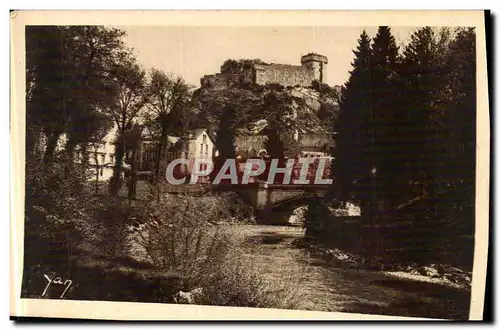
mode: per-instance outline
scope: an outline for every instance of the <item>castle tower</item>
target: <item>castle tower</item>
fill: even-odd
[[[301,62],[302,66],[313,72],[314,79],[315,79],[321,82],[326,82],[326,76],[328,60],[326,56],[314,53],[310,53],[301,57]]]

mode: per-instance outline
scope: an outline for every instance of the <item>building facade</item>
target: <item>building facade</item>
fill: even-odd
[[[91,180],[106,181],[112,178],[115,159],[115,143],[111,140],[97,141],[99,142],[90,143],[89,147],[87,151],[88,157],[88,164],[90,168],[94,174]],[[81,150],[77,149],[75,152],[75,162],[82,162],[84,156]]]
[[[333,133],[325,132],[318,132],[300,133],[296,132],[294,136],[295,143],[293,148],[287,149],[285,151],[285,156],[290,158],[299,157],[324,157],[333,155],[335,147],[335,139]],[[266,147],[267,136],[263,134],[260,135],[242,136],[236,136],[235,142],[237,153],[243,158],[248,158],[259,157],[263,154],[267,154]]]
[[[193,159],[213,159],[216,154],[216,148],[213,140],[207,129],[196,129],[188,132],[183,137],[177,137],[177,141],[167,150],[167,161],[171,161],[178,158]]]
[[[88,144],[84,155],[84,150],[81,149],[81,146],[77,145],[74,150],[73,159],[75,163],[82,163],[86,155],[87,159],[87,162],[89,169],[92,173],[90,180],[105,181],[109,180],[112,177],[115,160],[115,143],[116,129],[112,129],[102,140],[96,141],[92,141]],[[63,133],[57,142],[56,151],[60,152],[65,149],[67,142],[67,136]],[[46,148],[42,145],[42,149]],[[46,144],[42,142],[43,145]]]

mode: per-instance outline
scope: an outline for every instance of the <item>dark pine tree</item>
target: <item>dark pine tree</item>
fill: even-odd
[[[400,114],[401,121],[399,126],[402,132],[400,142],[402,147],[400,148],[401,160],[400,164],[404,166],[402,173],[402,178],[408,185],[409,191],[418,191],[425,196],[429,193],[434,196],[436,189],[436,166],[438,159],[437,151],[439,130],[435,124],[439,118],[437,117],[439,113],[437,107],[440,103],[441,95],[440,91],[445,82],[443,80],[446,76],[442,70],[440,58],[443,54],[438,54],[437,40],[434,30],[429,27],[424,27],[413,33],[403,53],[403,60],[400,71],[404,84]]]
[[[450,141],[450,156],[448,170],[450,177],[451,185],[468,189],[474,191],[475,181],[476,137],[476,56],[475,32],[473,28],[460,29],[450,46],[449,67],[451,68],[450,77],[450,86],[452,97],[450,101],[449,126],[453,128]],[[474,193],[472,193],[472,199],[474,199]]]
[[[370,85],[372,106],[371,123],[371,132],[373,159],[373,172],[374,184],[372,188],[373,198],[378,205],[384,204],[390,207],[395,201],[399,200],[400,190],[398,186],[397,174],[399,170],[398,165],[398,126],[396,114],[400,101],[397,71],[400,60],[396,43],[389,27],[380,25],[376,36],[373,40],[370,70]]]
[[[337,124],[337,144],[334,171],[338,189],[338,198],[342,200],[348,200],[352,197],[359,199],[365,208],[370,202],[370,173],[372,165],[372,145],[370,137],[372,104],[370,76],[370,60],[371,56],[370,39],[364,30],[358,41],[358,47],[353,52],[355,56],[350,73],[349,79],[341,91],[341,99],[339,103],[339,116]]]
[[[476,36],[473,28],[458,29],[454,39],[450,45],[449,68],[450,66],[449,87],[451,96],[448,102],[444,125],[449,133],[449,138],[446,150],[446,160],[437,175],[446,178],[446,186],[441,190],[454,191],[452,199],[448,193],[443,194],[445,203],[454,203],[452,220],[460,232],[470,234],[474,234],[476,171],[476,75]],[[465,251],[464,255],[469,255],[469,251]]]

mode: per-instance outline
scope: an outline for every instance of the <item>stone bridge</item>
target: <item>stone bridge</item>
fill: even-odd
[[[283,224],[284,220],[281,215],[289,214],[298,205],[307,203],[309,199],[317,197],[323,197],[331,189],[331,185],[312,185],[308,184],[300,185],[291,184],[287,185],[281,184],[270,184],[257,183],[245,185],[235,185],[219,186],[220,189],[234,191],[247,200],[248,203],[253,206],[259,218],[267,224]]]

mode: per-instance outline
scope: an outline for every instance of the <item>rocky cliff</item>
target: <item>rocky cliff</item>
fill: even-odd
[[[237,121],[235,125],[238,134],[245,135],[255,135],[262,134],[269,125],[269,118],[279,117],[281,121],[280,128],[303,133],[331,132],[338,112],[338,103],[340,95],[339,88],[330,86],[315,81],[311,86],[303,86],[285,87],[275,84],[262,85],[250,84],[240,84],[232,85],[226,88],[212,88],[204,86],[195,91],[193,95],[193,103],[199,127],[206,127],[214,131],[217,129],[222,111],[225,107],[231,107],[236,114]]]

